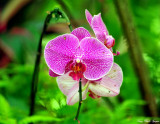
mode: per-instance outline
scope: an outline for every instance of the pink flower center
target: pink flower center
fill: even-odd
[[[81,63],[83,62],[77,61],[75,62],[77,63],[73,63],[70,65],[70,69],[73,71],[69,73],[69,77],[70,76],[74,79],[72,80],[77,80],[77,81],[81,78],[83,78],[83,73],[85,72],[86,68],[85,64]]]

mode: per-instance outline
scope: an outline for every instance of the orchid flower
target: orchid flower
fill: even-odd
[[[113,51],[112,48],[115,44],[115,39],[110,35],[109,34],[109,33],[101,17],[101,13],[97,14],[99,15],[94,15],[92,18],[92,16],[88,10],[86,8],[85,12],[86,18],[88,22],[93,30],[95,34],[97,39],[101,41],[104,45],[112,51]],[[113,55],[118,55],[121,53],[117,51],[117,53],[113,53]]]
[[[77,28],[70,33],[72,34],[65,34],[57,37],[48,42],[45,48],[44,53],[45,60],[50,70],[49,71],[50,76],[56,77],[59,76],[67,74],[74,80],[72,81],[77,81],[81,78],[84,78],[88,80],[97,80],[101,78],[107,74],[110,70],[113,64],[113,55],[111,51],[107,48],[101,42],[95,38],[92,38],[90,34],[85,28],[81,27]],[[71,90],[73,93],[74,91]],[[75,85],[78,86],[78,84]]]
[[[82,81],[82,99],[84,100],[86,97],[87,92],[90,92],[89,96],[93,98],[98,98],[102,96],[105,97],[110,97],[118,95],[120,91],[120,87],[122,83],[123,78],[123,74],[121,68],[115,63],[114,63],[110,71],[105,76],[98,80],[91,80],[85,79],[83,76],[81,83]],[[57,77],[57,82],[60,89],[63,93],[63,94],[67,96],[67,103],[68,105],[72,105],[79,101],[79,94],[78,92],[79,88],[79,84],[77,80],[73,80],[71,76],[68,74],[71,72],[67,72],[62,76]]]

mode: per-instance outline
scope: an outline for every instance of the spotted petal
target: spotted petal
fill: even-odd
[[[55,73],[59,75],[60,75],[64,74],[66,66],[71,60],[73,60],[76,50],[79,46],[79,41],[77,37],[71,34],[67,34],[59,36],[52,40],[48,42],[48,43],[45,48],[44,53],[45,60],[49,68]]]
[[[104,43],[106,36],[107,34],[108,36],[108,31],[101,17],[101,14],[97,14],[99,15],[94,15],[93,19],[92,17],[92,23],[91,21],[92,28],[96,36],[100,41]]]
[[[93,26],[91,26],[92,16],[88,10],[86,8],[85,12],[86,18],[91,27]]]
[[[89,32],[89,31],[82,27],[80,27],[75,29],[70,33],[76,36],[79,40],[80,42],[83,38],[87,37],[91,37],[90,33]]]
[[[120,66],[115,63],[114,63],[111,70],[110,71],[110,72],[99,81],[95,81],[95,83],[93,83],[93,82],[89,84],[89,89],[94,93],[99,96],[102,96],[109,97],[118,95],[120,91],[120,87],[122,83],[123,79],[123,73],[120,67]]]
[[[94,38],[84,38],[80,43],[80,47],[82,50],[84,55],[83,55],[82,59],[84,63],[85,65],[86,63],[86,71],[84,73],[84,77],[89,80],[96,80],[101,78],[108,73],[111,68],[113,64],[113,55],[111,51],[107,48],[101,42]]]
[[[67,103],[68,105],[72,105],[79,101],[79,91],[78,93],[79,89],[79,83],[75,83],[74,85],[70,90],[67,96]],[[88,87],[86,87],[86,89],[82,91],[82,100],[86,99],[86,95],[88,91]],[[82,90],[83,88],[86,84],[86,83],[82,81]]]

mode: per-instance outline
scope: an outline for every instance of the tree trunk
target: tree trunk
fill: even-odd
[[[122,25],[125,36],[126,37],[129,48],[130,57],[131,57],[135,71],[139,80],[140,91],[142,95],[142,97],[147,103],[144,108],[145,108],[145,112],[147,116],[157,117],[158,116],[157,112],[157,108],[156,105],[155,100],[152,94],[152,90],[151,88],[149,74],[146,69],[146,67],[142,54],[141,48],[139,44],[139,39],[136,33],[134,25],[132,19],[131,15],[129,12],[128,3],[127,5],[127,0],[115,0],[115,4],[119,18]]]

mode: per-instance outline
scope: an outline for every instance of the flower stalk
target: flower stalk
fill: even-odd
[[[78,119],[79,115],[82,102],[82,89],[81,78],[79,81],[79,104],[77,112],[75,119],[76,120],[77,120],[79,124],[80,122]]]
[[[37,51],[36,59],[34,69],[33,75],[31,83],[31,89],[30,98],[31,102],[30,105],[30,109],[29,116],[32,116],[34,114],[35,108],[35,101],[37,90],[38,84],[38,80],[39,70],[41,69],[39,69],[41,57],[42,51],[42,39],[45,33],[50,21],[52,18],[55,19],[56,21],[60,18],[64,18],[65,19],[68,26],[71,31],[72,31],[72,27],[69,20],[67,16],[64,12],[57,8],[52,11],[47,11],[48,16],[47,14],[45,21],[44,22],[43,28],[39,41],[39,43]],[[55,15],[54,18],[53,18],[53,14]]]

